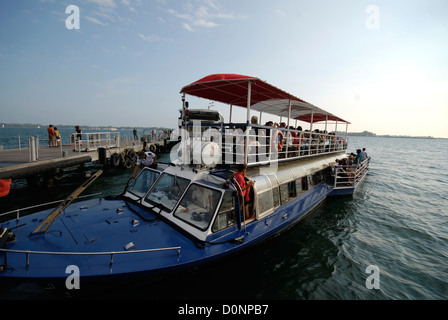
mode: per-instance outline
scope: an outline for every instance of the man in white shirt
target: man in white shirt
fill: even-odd
[[[133,175],[132,174],[131,178],[135,177],[141,164],[145,167],[157,168],[157,156],[152,152],[148,151],[146,152],[142,151],[138,153],[138,157],[136,163],[136,164]]]
[[[213,195],[212,191],[202,186],[197,186],[195,190],[194,192],[193,190],[192,198],[193,202],[204,209],[213,210]]]

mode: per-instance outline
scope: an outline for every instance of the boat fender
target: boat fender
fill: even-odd
[[[124,164],[124,166],[128,169],[133,167],[134,163],[131,159],[127,159]]]
[[[119,154],[115,152],[111,156],[111,161],[113,165],[113,166],[118,167],[120,164],[120,158]]]
[[[156,149],[155,145],[151,145],[149,148],[150,151],[154,153],[156,152]]]
[[[127,155],[129,158],[134,159],[136,156],[136,154],[134,150],[132,149],[128,149]]]
[[[63,171],[61,168],[56,168],[54,171],[53,178],[58,181],[62,180],[64,172]]]

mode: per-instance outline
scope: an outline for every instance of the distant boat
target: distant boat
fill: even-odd
[[[113,131],[117,131],[119,129],[115,128],[111,128],[110,130]]]

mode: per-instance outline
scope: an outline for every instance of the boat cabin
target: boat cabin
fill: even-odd
[[[313,124],[325,120],[325,130],[331,121],[342,123],[348,122],[285,92],[257,78],[231,74],[220,74],[206,77],[187,86],[182,89],[182,107],[178,133],[173,134],[181,137],[181,142],[171,150],[171,163],[164,170],[144,169],[128,190],[126,195],[187,233],[202,241],[218,238],[221,231],[229,228],[240,229],[252,221],[264,219],[289,203],[298,203],[301,198],[304,202],[316,186],[325,184],[329,175],[329,166],[345,151],[347,144],[346,137],[337,136],[336,131],[330,133],[313,130]],[[247,176],[255,182],[249,208],[252,215],[248,220],[240,213],[244,200],[237,196],[239,187],[233,176],[236,171],[236,164],[248,164]],[[229,122],[225,123],[221,114],[214,110],[189,109],[189,105],[185,98],[186,94],[230,104]],[[283,117],[284,123],[278,127],[261,125],[250,119],[250,110],[259,111],[260,119],[264,113]],[[232,122],[232,106],[247,108],[247,118],[245,122]],[[298,120],[308,122],[310,126],[309,130],[300,130],[289,125]]]

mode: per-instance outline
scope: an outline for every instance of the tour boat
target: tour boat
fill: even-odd
[[[347,138],[337,134],[337,125],[349,123],[330,113],[255,77],[232,74],[213,74],[181,88],[182,106],[177,133],[181,141],[171,149],[171,161],[142,169],[135,179],[131,179],[121,195],[74,201],[101,173],[101,169],[56,208],[22,216],[0,223],[0,281],[4,279],[39,282],[63,282],[77,269],[80,281],[103,280],[164,273],[188,268],[224,257],[260,243],[298,223],[330,195],[353,193],[366,174],[369,159],[364,160],[365,165],[350,167],[354,171],[344,176],[347,180],[340,182],[335,160],[346,156]],[[228,123],[217,110],[190,109],[186,94],[231,106]],[[282,120],[278,127],[257,124],[250,119],[254,111],[260,116],[280,116]],[[254,182],[248,197],[234,175],[246,165],[246,178]],[[246,120],[232,122],[232,107],[246,108]],[[296,121],[302,121],[311,125],[308,131],[296,130]],[[312,129],[319,123],[326,128],[318,132]],[[335,124],[334,132],[326,132],[328,124]]]

